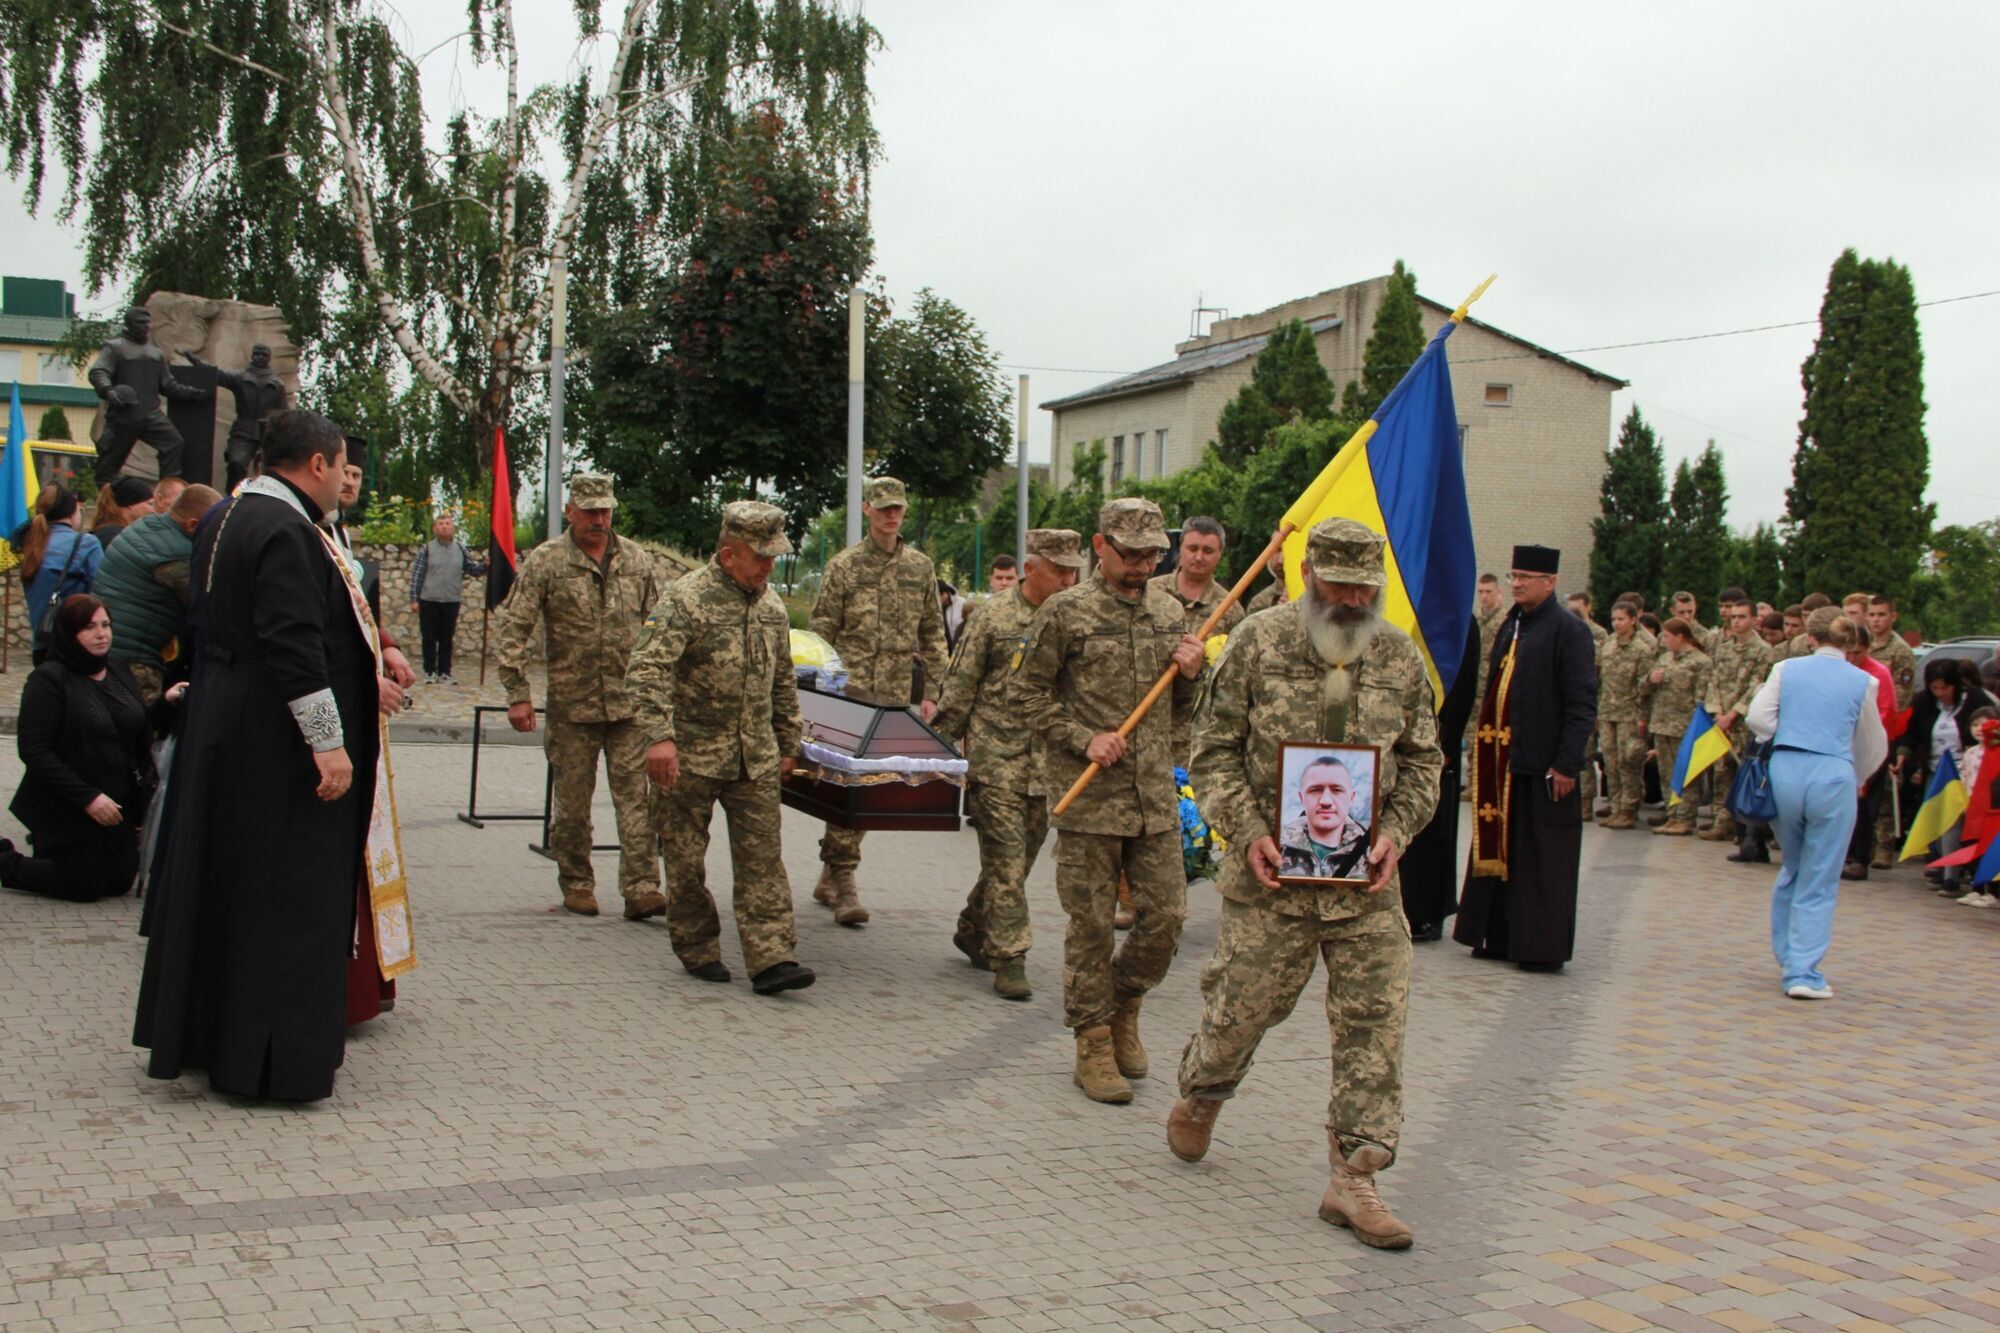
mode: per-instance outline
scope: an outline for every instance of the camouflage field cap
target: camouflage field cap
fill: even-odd
[[[908,506],[904,484],[899,479],[884,476],[869,479],[864,486],[863,499],[870,508],[878,509]]]
[[[612,479],[607,475],[600,473],[580,473],[571,478],[569,484],[569,501],[580,509],[595,510],[616,508]]]
[[[1026,533],[1027,555],[1047,561],[1055,565],[1081,570],[1087,567],[1088,559],[1082,548],[1082,539],[1076,531],[1065,529],[1031,529]]]
[[[1387,584],[1383,558],[1384,538],[1360,522],[1350,518],[1329,518],[1315,525],[1308,534],[1307,558],[1314,574],[1323,581],[1380,587]]]
[[[1151,501],[1135,497],[1113,499],[1101,508],[1098,518],[1099,533],[1122,547],[1138,550],[1150,549],[1164,551],[1171,546],[1160,507]]]
[[[785,531],[786,516],[783,510],[771,504],[747,500],[727,503],[722,510],[721,541],[742,541],[760,556],[775,557],[792,553],[793,547]]]

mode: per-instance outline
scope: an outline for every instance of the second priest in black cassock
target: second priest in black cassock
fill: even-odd
[[[307,1102],[328,1096],[343,1055],[348,963],[356,922],[356,891],[374,791],[381,692],[376,662],[335,553],[317,525],[338,498],[344,443],[339,427],[312,412],[288,411],[271,418],[262,437],[264,473],[205,528],[194,551],[190,579],[205,592],[204,650],[175,764],[176,807],[155,883],[157,896],[140,993],[134,1041],[152,1050],[149,1073],[161,1079],[204,1068],[217,1092]]]

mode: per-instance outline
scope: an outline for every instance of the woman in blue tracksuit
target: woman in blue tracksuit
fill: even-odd
[[[1774,741],[1770,764],[1771,790],[1779,811],[1774,827],[1784,854],[1772,897],[1772,938],[1785,996],[1803,1000],[1830,999],[1833,993],[1818,966],[1828,950],[1840,875],[1856,816],[1857,790],[1886,758],[1887,741],[1875,697],[1879,685],[1872,676],[1846,661],[1845,653],[1856,641],[1856,631],[1838,607],[1814,611],[1805,626],[1814,651],[1808,656],[1777,663],[1753,700],[1745,721],[1755,736]]]

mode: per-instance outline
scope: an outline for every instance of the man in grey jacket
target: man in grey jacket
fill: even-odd
[[[486,574],[486,563],[471,556],[462,541],[457,539],[453,517],[442,513],[433,521],[434,540],[419,549],[414,565],[410,592],[411,610],[419,616],[424,675],[427,683],[455,684],[451,673],[456,627],[461,606],[463,578]]]

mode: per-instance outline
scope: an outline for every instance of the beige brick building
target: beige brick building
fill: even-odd
[[[1591,521],[1599,513],[1599,488],[1612,431],[1612,394],[1627,383],[1470,318],[1448,345],[1480,569],[1504,574],[1515,542],[1555,545],[1564,552],[1563,588],[1584,586],[1591,543]],[[1107,482],[1114,491],[1130,480],[1155,480],[1196,464],[1215,435],[1219,412],[1250,378],[1256,356],[1277,324],[1297,318],[1306,322],[1338,391],[1359,374],[1388,277],[1383,276],[1214,324],[1207,335],[1177,344],[1174,360],[1041,405],[1053,414],[1052,469],[1057,486],[1068,483],[1075,449],[1097,438],[1107,444]],[[1425,332],[1432,335],[1449,317],[1452,307],[1419,297]]]

